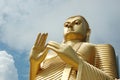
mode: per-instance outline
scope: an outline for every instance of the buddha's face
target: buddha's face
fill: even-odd
[[[74,39],[72,38],[76,39],[80,39],[79,40],[84,38],[86,34],[87,30],[86,32],[87,29],[85,23],[85,22],[82,17],[78,16],[76,17],[75,17],[67,19],[65,23],[64,24],[64,35],[66,39]]]

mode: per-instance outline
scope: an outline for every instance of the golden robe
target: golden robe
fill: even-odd
[[[81,47],[85,47],[83,48],[83,53],[86,50],[89,52],[89,48],[91,47],[87,46],[82,46],[82,43],[78,43],[74,45],[73,48],[76,52],[79,58],[79,63],[78,70],[76,70],[71,66],[67,64],[58,56],[52,57],[54,58],[47,59],[44,61],[43,62],[42,66],[41,64],[41,69],[38,73],[38,75],[37,75],[35,80],[115,80],[116,76],[117,78],[117,73],[115,57],[114,51],[112,47],[110,46],[112,45],[105,44],[99,45],[95,45],[94,48],[92,55],[88,53],[89,54],[86,54],[82,53],[81,51]]]

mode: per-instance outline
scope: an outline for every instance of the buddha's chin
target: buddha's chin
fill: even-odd
[[[65,40],[78,40],[79,39],[80,40],[84,37],[79,33],[71,32],[64,35],[64,37]]]

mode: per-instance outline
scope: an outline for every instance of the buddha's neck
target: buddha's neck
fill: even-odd
[[[79,42],[82,42],[79,40],[68,40],[70,41],[66,41],[65,44],[72,46]]]

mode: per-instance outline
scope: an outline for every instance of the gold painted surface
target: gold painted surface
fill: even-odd
[[[115,80],[115,78],[118,78],[117,71],[116,60],[114,50],[112,46],[107,44],[93,44],[89,43],[90,29],[88,24],[85,18],[81,16],[72,16],[65,21],[64,26],[64,40],[62,43],[58,43],[53,41],[46,43],[46,41],[48,34],[46,33],[42,33],[44,34],[39,33],[36,40],[30,53],[30,80]],[[53,51],[57,55],[48,59],[46,57],[49,52],[49,51]]]
[[[117,69],[116,63],[116,59],[114,50],[112,46],[108,44],[103,44],[99,45],[96,45],[96,52],[97,50],[96,57],[96,65],[95,66],[103,71],[107,74],[113,77],[114,78],[118,78]]]
[[[41,67],[42,69],[38,75],[37,74],[36,80],[60,80],[61,79],[63,70],[65,66],[65,63],[60,59],[58,58],[60,57],[55,57],[46,61],[44,61],[43,65],[45,65]]]

